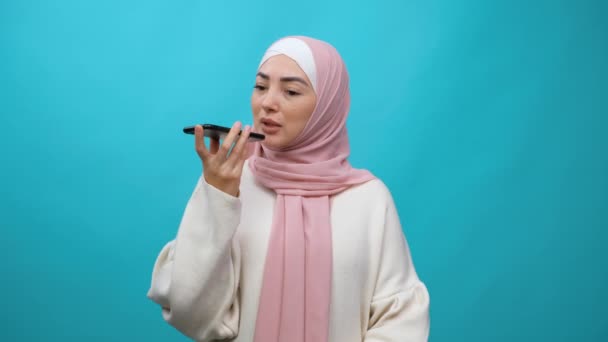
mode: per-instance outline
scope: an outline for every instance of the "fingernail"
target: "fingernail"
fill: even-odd
[[[245,129],[247,132],[250,128],[250,126],[248,125],[247,126],[246,124]]]

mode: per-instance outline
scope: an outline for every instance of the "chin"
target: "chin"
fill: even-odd
[[[277,150],[282,148],[284,145],[283,143],[282,145],[281,139],[277,139],[276,137],[269,137],[267,136],[264,141],[263,140],[261,144],[265,147],[273,150]]]

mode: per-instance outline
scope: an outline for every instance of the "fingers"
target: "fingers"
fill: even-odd
[[[196,125],[195,128],[195,148],[199,156],[202,160],[204,160],[209,156],[209,152],[206,147],[205,144],[203,132],[203,129],[201,125]]]
[[[239,160],[242,159],[243,154],[243,150],[246,150],[246,146],[251,130],[249,126],[246,126],[242,133],[241,134],[228,159],[237,164]]]
[[[211,138],[210,139],[210,145],[209,150],[211,154],[215,154],[218,152],[220,144],[219,139]]]
[[[228,154],[241,128],[241,123],[238,121],[233,124],[233,125],[228,134],[222,143],[220,148],[217,155],[221,155],[224,159],[228,159]]]
[[[246,139],[246,142],[241,151],[240,154],[236,167],[240,170],[242,170],[245,162],[250,155],[250,145],[247,144],[249,143]],[[251,132],[250,130],[249,133]]]
[[[239,136],[241,128],[241,123],[237,121],[233,125],[226,137],[221,142],[220,140],[211,138],[209,148],[205,146],[204,128],[200,125],[195,125],[195,147],[197,152],[202,160],[205,161],[210,158],[220,157],[216,159],[222,162],[229,161],[234,166],[242,159],[246,159],[247,155],[247,143],[252,127],[246,126]]]

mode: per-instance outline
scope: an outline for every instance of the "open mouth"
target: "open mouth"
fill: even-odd
[[[279,132],[282,126],[280,124],[273,120],[266,118],[265,118],[261,120],[261,130],[266,134],[275,134]]]

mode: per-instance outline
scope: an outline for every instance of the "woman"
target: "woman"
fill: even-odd
[[[224,340],[266,342],[427,341],[429,332],[429,294],[416,273],[391,195],[383,183],[367,171],[354,169],[348,164],[349,146],[345,123],[350,103],[348,74],[339,53],[330,45],[311,37],[284,37],[269,48],[260,63],[251,102],[255,129],[267,135],[263,142],[250,146],[246,141],[252,129],[246,125],[241,136],[236,135],[242,126],[237,121],[223,142],[213,141],[206,147],[200,125],[195,129],[195,146],[203,165],[203,172],[187,205],[176,238],[163,248],[155,263],[148,297],[161,306],[164,319],[184,334],[198,341]]]

